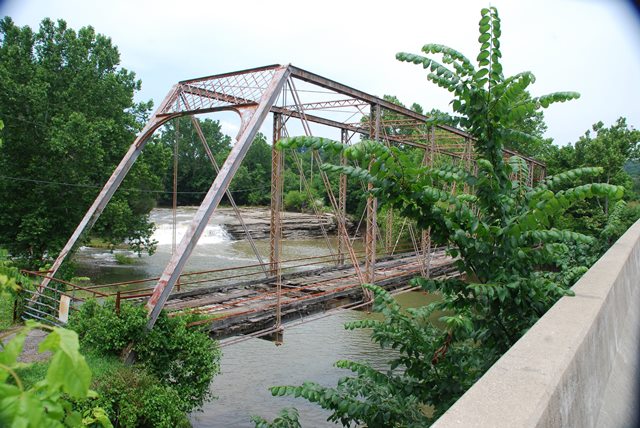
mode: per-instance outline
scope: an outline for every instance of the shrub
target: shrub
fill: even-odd
[[[82,408],[90,404],[99,406],[104,409],[115,427],[156,427],[161,428],[186,427],[190,426],[186,417],[180,406],[181,400],[177,392],[172,388],[162,384],[157,378],[146,371],[137,367],[125,366],[115,358],[111,371],[97,375],[92,385],[99,393],[101,397],[96,400],[80,402],[76,405]]]
[[[183,410],[190,411],[202,405],[205,399],[210,396],[209,386],[212,378],[219,373],[219,362],[221,354],[216,342],[212,340],[202,328],[188,327],[189,318],[183,316],[169,317],[163,314],[157,321],[155,326],[135,347],[138,359],[152,373],[176,390],[181,398]]]
[[[104,355],[119,356],[131,343],[137,356],[137,364],[143,367],[152,375],[158,378],[162,385],[169,387],[176,392],[175,403],[184,412],[188,412],[200,406],[209,395],[209,385],[211,380],[219,371],[220,350],[203,330],[186,325],[192,319],[182,316],[169,318],[163,311],[152,331],[146,331],[147,314],[143,307],[122,301],[119,314],[116,313],[114,300],[108,299],[102,305],[95,301],[87,301],[77,313],[72,314],[69,326],[78,332],[82,344]]]
[[[4,249],[0,248],[0,331],[9,327],[13,324],[14,316],[19,317],[24,308],[24,303],[21,294],[21,290],[32,288],[32,281],[21,273],[9,256],[8,252]]]
[[[279,413],[278,417],[271,422],[269,422],[265,419],[261,417],[257,416],[253,416],[250,421],[254,422],[256,428],[300,428],[299,415],[297,409],[293,408],[283,408]]]
[[[115,299],[107,299],[102,305],[97,301],[92,299],[84,303],[78,312],[72,314],[70,318],[69,327],[78,332],[83,345],[93,349],[98,352],[105,355],[119,355],[130,343],[142,340],[146,323],[146,312],[143,306],[128,304],[121,304],[120,314],[116,315]]]

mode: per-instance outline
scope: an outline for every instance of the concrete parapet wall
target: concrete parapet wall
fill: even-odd
[[[638,220],[574,286],[575,296],[562,298],[469,390],[434,424],[438,428],[461,427],[620,427],[632,426],[637,412],[638,398],[637,390],[640,335],[640,224]]]

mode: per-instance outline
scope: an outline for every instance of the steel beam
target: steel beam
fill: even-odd
[[[368,106],[368,103],[359,100],[353,99],[342,99],[344,100],[324,101],[300,104],[299,108],[296,104],[282,107],[291,110],[296,110],[296,111],[300,108],[305,111],[314,110],[322,110],[343,107],[353,107]]]
[[[375,283],[376,246],[377,218],[377,199],[370,195],[367,197],[366,220],[365,247],[365,278],[368,283]],[[370,137],[377,141],[380,139],[380,122],[381,110],[379,105],[373,105],[371,109],[370,128]],[[368,191],[372,190],[373,184],[368,182]],[[370,300],[372,296],[368,292],[364,295]]]
[[[175,253],[165,268],[146,306],[150,314],[147,328],[151,329],[155,323],[174,285],[182,272],[187,261],[204,230],[210,218],[220,201],[242,161],[261,125],[284,85],[290,73],[288,67],[278,67],[267,89],[263,94],[259,104],[237,142],[233,147],[220,171],[191,222]]]
[[[274,114],[273,121],[273,135],[272,152],[271,175],[271,208],[270,212],[271,216],[270,229],[270,275],[276,277],[280,269],[281,242],[282,236],[281,223],[283,176],[282,172],[284,159],[282,151],[275,148],[276,144],[282,137],[282,116],[278,114]]]
[[[174,116],[168,116],[158,117],[163,111],[177,99],[178,92],[178,85],[174,85],[157,109],[150,118],[146,125],[131,145],[129,149],[106,183],[61,251],[50,269],[50,278],[44,278],[38,289],[38,295],[49,284],[50,280],[54,277],[67,256],[70,253],[85,230],[90,230],[93,226],[139,156],[149,138],[155,130]]]
[[[339,211],[338,221],[346,222],[346,204],[347,182],[347,176],[341,173],[339,177],[338,204],[338,213]],[[338,264],[343,265],[345,261],[345,250],[350,245],[348,233],[346,235],[346,224],[342,227],[338,227]],[[349,141],[347,129],[341,129],[341,142],[346,145]],[[345,167],[347,163],[343,152],[340,155],[340,164]]]

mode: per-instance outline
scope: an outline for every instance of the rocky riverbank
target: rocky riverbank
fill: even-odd
[[[322,226],[330,234],[337,234],[337,221],[336,216],[330,213],[323,213],[318,216],[314,214],[291,212],[282,212],[282,233],[284,238],[298,238],[322,236]],[[239,209],[243,220],[254,239],[264,239],[269,238],[270,230],[270,211],[268,207],[243,207]],[[233,239],[246,239],[243,227],[231,208],[221,207],[216,210],[216,214],[223,216],[220,223]],[[347,219],[347,229],[351,232],[354,227],[353,223]]]

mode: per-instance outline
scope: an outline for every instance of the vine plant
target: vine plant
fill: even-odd
[[[426,307],[402,311],[390,295],[378,287],[368,286],[375,294],[374,309],[385,314],[384,320],[366,320],[349,323],[346,328],[372,328],[372,340],[384,348],[392,348],[398,352],[386,372],[376,370],[365,363],[339,361],[336,366],[353,371],[353,375],[341,379],[336,387],[325,387],[311,382],[298,386],[279,386],[271,388],[272,394],[301,396],[331,411],[330,420],[347,426],[353,423],[374,427],[427,425],[444,412],[469,387],[561,296],[573,294],[568,287],[586,270],[585,266],[561,266],[557,261],[569,244],[593,244],[593,237],[554,227],[554,222],[571,204],[592,197],[622,198],[623,187],[600,183],[574,184],[598,175],[602,169],[585,167],[548,177],[533,187],[527,185],[527,164],[517,156],[505,160],[502,149],[508,144],[532,142],[537,138],[516,130],[518,124],[551,104],[579,98],[576,92],[558,92],[533,98],[527,90],[536,79],[530,71],[507,77],[503,75],[500,46],[500,19],[495,7],[481,10],[477,67],[460,52],[440,44],[427,44],[421,49],[425,54],[442,56],[441,63],[430,57],[408,53],[397,53],[397,60],[418,64],[429,70],[428,79],[453,94],[453,115],[439,115],[430,119],[432,125],[453,125],[461,127],[473,136],[477,169],[471,172],[454,165],[437,168],[418,166],[403,149],[366,141],[350,146],[323,138],[297,137],[278,142],[279,149],[309,148],[343,154],[355,164],[370,165],[369,169],[338,165],[322,165],[325,169],[370,182],[378,201],[398,211],[424,229],[430,228],[433,244],[447,246],[462,275],[457,278],[437,279],[419,278],[414,281],[425,290],[441,294],[441,300]],[[435,311],[444,311],[444,329],[434,327],[429,319]],[[470,191],[453,194],[444,188],[454,183]]]

